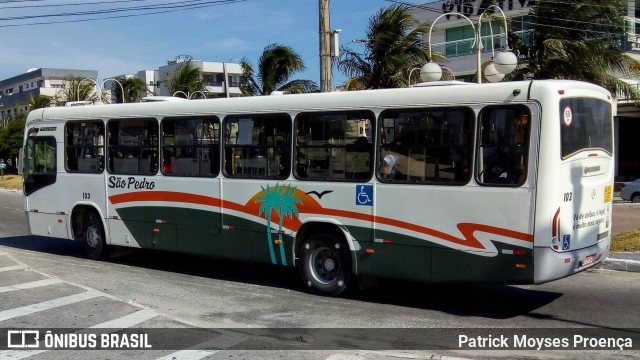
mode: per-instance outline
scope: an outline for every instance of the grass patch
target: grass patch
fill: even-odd
[[[14,174],[10,175],[5,175],[1,178],[0,179],[0,188],[13,189],[19,190],[22,189],[22,176],[18,175],[12,175]]]
[[[640,228],[625,232],[612,236],[611,251],[614,252],[640,252]]]

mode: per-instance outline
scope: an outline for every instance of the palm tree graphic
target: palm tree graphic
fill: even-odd
[[[270,257],[273,264],[277,263],[273,246],[271,227],[271,220],[272,212],[275,211],[279,218],[279,245],[282,265],[287,265],[282,238],[283,221],[285,216],[292,218],[294,213],[298,217],[298,210],[295,204],[302,203],[301,199],[293,196],[297,188],[289,185],[280,185],[278,183],[272,187],[261,187],[262,191],[262,195],[256,198],[256,202],[262,203],[259,209],[259,216],[264,214],[267,221],[267,234]]]

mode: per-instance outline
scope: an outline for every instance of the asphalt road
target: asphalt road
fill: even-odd
[[[451,335],[475,334],[474,330],[523,334],[540,329],[543,334],[554,333],[546,329],[555,327],[561,336],[572,336],[588,326],[605,336],[613,329],[624,328],[622,336],[632,336],[640,342],[640,273],[593,270],[543,285],[511,286],[430,285],[401,282],[387,282],[341,298],[323,298],[306,293],[295,271],[271,266],[262,266],[169,253],[140,251],[103,262],[86,260],[79,246],[70,241],[28,236],[20,194],[0,193],[0,350],[4,347],[2,330],[10,328],[69,328],[76,332],[90,327],[139,329],[160,328],[168,329],[164,341],[153,339],[153,350],[87,351],[0,351],[0,359],[136,358],[147,359],[265,359],[428,359],[434,356],[452,356],[470,358],[527,358],[626,359],[640,356],[640,351],[618,350],[488,350],[478,351],[446,350]],[[200,344],[197,333],[191,337],[200,350],[186,351],[165,348],[185,331],[174,330],[187,326],[215,333]],[[613,222],[625,211],[615,205]],[[254,329],[265,329],[266,334],[257,337]],[[422,333],[419,329],[435,329],[435,333]],[[304,330],[318,328],[340,328],[336,330]],[[330,345],[323,345],[323,337],[328,337]]]

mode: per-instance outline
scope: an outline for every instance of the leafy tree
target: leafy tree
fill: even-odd
[[[167,88],[170,94],[173,94],[177,92],[183,92],[186,94],[191,94],[197,91],[204,91],[206,90],[204,82],[200,75],[200,70],[191,64],[191,61],[185,61],[182,65],[178,67],[172,75],[166,74],[170,77],[167,82]]]
[[[640,63],[627,55],[621,45],[621,40],[626,37],[624,17],[626,13],[626,1],[620,0],[603,1],[593,0],[565,0],[561,2],[540,2],[529,12],[535,23],[533,31],[528,44],[521,41],[517,45],[518,50],[528,56],[528,63],[516,70],[511,78],[556,79],[569,79],[586,81],[605,87],[615,96],[621,96],[640,101],[640,93],[631,85],[619,79],[620,75],[627,76],[640,69]]]
[[[304,63],[300,56],[291,48],[280,44],[274,43],[264,48],[263,52],[258,61],[257,75],[250,62],[246,59],[241,60],[241,65],[245,82],[240,85],[241,92],[246,96],[268,95],[275,91],[283,91],[293,93],[305,93],[318,91],[318,85],[314,81],[308,80],[289,80],[294,73],[305,69]]]
[[[363,54],[343,46],[336,66],[349,78],[345,84],[347,90],[358,89],[368,89],[404,87],[408,85],[408,77],[412,69],[423,65],[430,60],[428,56],[428,50],[422,46],[424,35],[428,33],[430,24],[426,23],[417,24],[414,18],[410,14],[407,6],[398,4],[382,9],[370,18],[368,28],[364,42],[365,49]],[[444,56],[432,51],[433,60],[444,60]]]
[[[124,89],[124,99],[126,103],[139,102],[142,97],[146,96],[148,92],[147,84],[141,79],[137,77],[129,77],[125,79],[117,79],[120,83],[120,85],[113,80],[111,89],[112,99],[115,103],[122,103],[123,99],[122,92]],[[122,85],[122,88],[119,86]]]
[[[29,96],[29,100],[28,102],[30,110],[33,110],[41,108],[45,108],[51,106],[52,100],[52,98],[48,96],[44,95],[40,95],[36,96],[31,95]]]
[[[56,95],[54,100],[58,106],[64,105],[65,102],[82,100],[83,101],[90,101],[94,102],[102,99],[102,93],[95,88],[95,82],[79,77],[67,77],[64,81],[61,90]]]
[[[26,118],[25,114],[20,116],[9,121],[6,127],[0,129],[0,158],[5,159],[12,158],[18,154],[21,147],[24,135],[24,129]]]

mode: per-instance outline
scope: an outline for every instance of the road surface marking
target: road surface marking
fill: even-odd
[[[192,346],[195,348],[214,348],[219,350],[199,350],[187,349],[178,351],[157,359],[155,360],[199,360],[211,355],[239,344],[250,338],[251,337],[243,334],[230,332],[218,336],[211,340]]]
[[[4,267],[0,268],[0,272],[12,271],[17,270],[25,269],[26,267],[23,265],[14,265],[16,266],[12,266]]]
[[[7,286],[0,287],[0,293],[29,289],[46,286],[62,283],[64,282],[59,279],[52,278],[30,282]]]
[[[16,308],[3,311],[0,311],[0,321],[4,321],[10,319],[56,308],[62,306],[72,304],[94,298],[103,295],[97,291],[88,291],[81,293],[59,298],[26,306]]]

